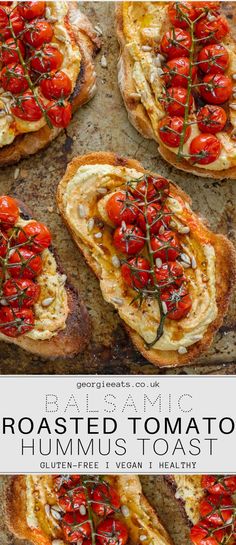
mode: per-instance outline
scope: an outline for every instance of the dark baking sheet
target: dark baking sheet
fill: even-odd
[[[117,84],[117,68],[118,48],[114,27],[114,12],[115,4],[111,2],[85,2],[80,4],[93,23],[102,29],[103,49],[96,61],[98,77],[98,87],[96,97],[75,115],[71,124],[48,149],[27,160],[23,161],[18,165],[2,169],[0,173],[0,193],[10,193],[20,198],[30,206],[38,219],[46,222],[54,234],[54,241],[65,269],[74,284],[81,292],[87,305],[92,321],[92,338],[88,348],[83,354],[67,361],[60,359],[52,362],[43,360],[11,345],[0,343],[0,373],[8,374],[21,373],[100,373],[105,374],[152,373],[235,373],[236,365],[235,328],[235,305],[231,304],[228,316],[218,334],[211,349],[193,365],[177,370],[159,370],[144,360],[138,352],[134,350],[122,327],[121,322],[112,308],[103,301],[97,281],[85,263],[71,239],[58,214],[55,203],[55,192],[59,181],[65,171],[67,163],[76,155],[97,150],[109,150],[134,157],[141,161],[145,167],[161,173],[177,182],[193,199],[193,208],[201,212],[202,216],[207,218],[211,228],[226,234],[233,240],[235,236],[235,218],[236,184],[233,180],[213,181],[195,177],[175,170],[161,159],[157,152],[156,144],[141,137],[129,123]],[[102,54],[107,59],[107,68],[103,68],[100,63]]]

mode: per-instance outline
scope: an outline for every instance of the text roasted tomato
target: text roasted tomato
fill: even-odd
[[[147,286],[151,278],[150,273],[150,265],[147,259],[140,257],[135,258],[131,259],[126,263],[122,264],[121,269],[121,273],[124,280],[126,284],[133,288],[141,289]]]
[[[2,43],[1,48],[1,62],[5,65],[7,65],[13,63],[19,63],[19,57],[15,42],[13,38],[9,38],[9,39],[4,42],[6,43]],[[22,57],[24,58],[25,54],[25,48],[23,44],[20,40],[19,41],[18,39],[17,44],[21,52]]]
[[[45,78],[41,81],[40,86],[41,91],[44,96],[49,100],[54,99],[63,99],[68,98],[72,91],[72,83],[69,77],[62,71],[60,71],[55,74]]]
[[[126,225],[125,229],[124,227],[118,227],[115,231],[113,237],[114,245],[119,251],[129,255],[135,254],[142,250],[145,244],[144,234],[140,228],[136,226],[132,225]]]
[[[135,204],[135,200],[132,195],[128,194],[124,191],[118,191],[112,195],[107,202],[106,206],[106,210],[110,220],[115,225],[121,225],[122,221],[126,223],[131,224],[135,223],[139,212],[137,207]]]
[[[163,100],[165,109],[170,116],[185,116],[185,106],[188,101],[189,107],[189,111],[190,113],[193,102],[193,98],[191,94],[187,102],[187,89],[183,87],[171,87],[165,90],[165,94]]]
[[[229,60],[229,55],[225,47],[221,44],[212,44],[204,47],[199,53],[198,58],[199,67],[204,73],[209,74],[223,73],[228,66]]]
[[[40,255],[35,255],[32,251],[27,248],[22,247],[12,251],[12,253],[9,258],[8,263],[8,272],[13,278],[18,277],[23,278],[27,278],[31,279],[37,276],[41,273],[42,269],[42,260]]]
[[[192,304],[191,298],[184,286],[179,287],[181,288],[176,288],[173,286],[168,287],[170,288],[164,289],[161,293],[161,299],[163,303],[165,303],[167,311],[168,318],[177,321],[186,317],[189,312],[191,308]]]
[[[154,253],[154,258],[160,258],[164,262],[171,261],[175,261],[177,257],[178,257],[180,253],[180,249],[177,237],[174,231],[169,230],[161,234],[153,236],[151,240],[151,246]]]
[[[178,147],[180,144],[181,136],[184,126],[184,119],[181,117],[174,116],[176,117],[165,116],[159,123],[159,135],[161,139],[167,146],[174,147]],[[185,132],[184,142],[186,142],[191,134],[191,129],[188,125]]]
[[[24,92],[28,87],[28,83],[26,77],[25,79],[24,70],[20,64],[11,63],[3,68],[1,74],[1,83],[4,90],[12,93],[13,94],[18,94]]]
[[[37,301],[39,297],[40,293],[40,286],[29,279],[9,279],[4,283],[3,288],[3,293],[4,297],[9,305],[13,307],[30,307],[34,305]]]
[[[223,496],[209,495],[201,499],[199,506],[200,514],[202,518],[206,519],[214,526],[223,526],[224,524],[228,524],[232,521],[233,509],[229,508],[233,505],[232,499],[228,496]],[[227,506],[229,509],[226,509]]]
[[[17,221],[19,217],[19,211],[17,203],[12,197],[8,196],[0,196],[0,222],[6,225],[7,226],[14,226]]]
[[[169,181],[165,178],[153,178],[152,176],[148,176],[146,180],[139,181],[139,183],[134,185],[134,189],[132,191],[133,196],[137,199],[141,200],[143,202],[146,197],[147,202],[154,201],[161,201],[165,199],[169,194]]]
[[[191,540],[194,545],[219,545],[223,543],[225,535],[225,530],[220,529],[212,527],[207,521],[203,521],[205,522],[200,522],[191,528],[190,535]]]
[[[72,512],[79,509],[81,505],[85,506],[86,504],[86,496],[84,491],[82,487],[78,486],[76,488],[76,485],[73,489],[68,491],[68,488],[64,487],[61,487],[59,492],[58,495],[58,501],[61,508],[66,512]]]
[[[225,37],[229,31],[229,27],[227,22],[225,18],[220,15],[216,15],[213,20],[209,20],[207,16],[199,20],[196,25],[195,32],[198,39],[202,39],[209,43],[213,43],[217,41],[221,41]]]
[[[54,46],[49,45],[45,45],[43,49],[34,50],[31,57],[30,62],[31,69],[42,74],[58,70],[63,62],[63,56],[59,49]]]
[[[71,543],[77,542],[77,545],[82,545],[84,539],[90,538],[91,532],[91,527],[86,515],[81,515],[79,511],[75,511],[72,513],[66,513],[63,517],[62,522],[62,526],[63,532],[67,541]]]
[[[203,79],[204,85],[199,85],[199,90],[201,95],[205,101],[211,104],[221,104],[227,101],[230,97],[232,93],[232,82],[231,78],[222,74],[207,74]]]
[[[47,227],[43,224],[34,220],[32,220],[19,231],[17,238],[17,244],[24,244],[31,247],[29,248],[36,253],[41,253],[44,249],[49,247],[51,243],[51,234]]]
[[[17,117],[26,121],[30,122],[37,121],[41,119],[43,114],[31,91],[29,90],[22,95],[16,99],[16,105],[11,108],[12,113]]]
[[[47,114],[53,126],[61,128],[66,128],[68,125],[71,119],[72,115],[72,111],[71,104],[67,102],[63,101],[57,103],[56,102],[52,102],[48,103],[47,108]]]
[[[111,514],[120,508],[120,500],[119,496],[114,488],[109,485],[110,484],[99,484],[94,487],[91,494],[91,505],[93,510],[98,516],[102,517],[107,516]]]
[[[126,545],[128,538],[128,531],[126,526],[119,520],[117,520],[110,518],[107,519],[100,522],[97,528],[97,541],[102,545]]]
[[[155,274],[158,285],[163,288],[164,287],[168,286],[168,284],[173,283],[177,286],[181,286],[186,279],[184,275],[183,267],[177,262],[166,262],[168,263],[163,263],[160,267],[156,267],[155,270]]]
[[[9,307],[5,306],[6,307],[0,307],[0,331],[5,335],[9,337],[17,337],[26,333],[32,330],[34,326],[34,317],[33,313],[31,309],[24,308],[20,309],[13,309]]]
[[[210,134],[206,134],[202,133],[194,138],[191,142],[190,147],[191,161],[194,163],[206,165],[211,163],[217,160],[220,154],[222,146],[220,140],[215,136]]]
[[[24,33],[23,38],[24,41],[31,46],[36,48],[41,47],[44,43],[48,43],[52,40],[53,34],[53,29],[51,24],[45,20],[41,20],[33,24],[29,23],[28,27]]]
[[[226,495],[226,494],[230,495],[235,493],[236,491],[236,475],[228,476],[206,475],[205,474],[202,478],[202,485],[203,489],[206,489],[210,494],[221,495]]]
[[[148,225],[150,229],[150,234],[154,234],[158,233],[161,227],[163,226],[165,227],[169,225],[171,219],[170,210],[166,206],[162,207],[159,203],[154,203],[147,206],[144,216],[144,211],[139,213],[138,220],[138,224],[145,234]]]
[[[33,0],[35,1],[28,1],[20,2],[18,6],[18,9],[21,16],[25,19],[29,20],[33,19],[37,17],[42,17],[45,13],[46,3],[43,1],[37,1]]]
[[[164,35],[161,41],[160,47],[162,54],[166,55],[170,59],[182,56],[189,56],[189,53],[191,45],[191,38],[190,33],[180,28],[173,28]]]
[[[197,16],[195,11],[194,6],[191,2],[174,2],[169,5],[168,12],[169,17],[171,22],[173,26],[185,29],[190,27],[189,26],[188,20],[193,21],[195,20]]]
[[[188,79],[191,71],[191,80],[194,81],[196,75],[197,69],[193,65],[190,71],[190,62],[188,57],[178,57],[180,58],[175,58],[171,60],[164,65],[163,64],[164,80],[166,85],[170,85],[176,87],[183,87],[187,88],[188,84]]]
[[[197,114],[197,118],[198,126],[201,131],[205,133],[209,133],[214,134],[223,130],[227,120],[227,116],[225,110],[219,106],[211,105],[207,105],[202,107]]]

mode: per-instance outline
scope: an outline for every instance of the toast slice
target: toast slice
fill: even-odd
[[[122,319],[123,324],[135,346],[147,360],[159,367],[168,367],[179,366],[188,364],[202,353],[207,350],[213,341],[214,335],[220,326],[227,311],[231,292],[235,283],[236,269],[236,254],[232,244],[224,235],[212,233],[195,213],[190,210],[191,199],[179,187],[170,182],[171,194],[186,204],[189,214],[186,224],[192,223],[193,229],[190,233],[190,237],[196,235],[199,230],[198,249],[202,245],[201,236],[208,241],[214,250],[215,258],[215,267],[214,295],[215,315],[205,328],[201,338],[191,343],[186,350],[172,349],[158,349],[158,342],[155,348],[149,348],[139,331],[137,320],[145,326],[150,315],[145,307],[144,315],[140,315],[137,305],[133,314],[136,328],[132,327],[132,322],[118,302],[121,296],[126,302],[126,291],[122,283],[120,270],[111,264],[114,250],[111,240],[106,247],[107,236],[110,226],[105,223],[103,236],[99,247],[99,239],[88,238],[89,226],[88,222],[94,215],[95,219],[95,226],[101,222],[100,205],[98,211],[97,204],[100,198],[105,197],[100,192],[106,190],[110,192],[124,183],[126,169],[131,169],[131,175],[138,177],[145,175],[158,176],[145,170],[140,163],[133,159],[121,157],[113,153],[98,152],[75,158],[68,166],[66,172],[58,187],[57,196],[57,202],[61,215],[73,238],[83,254],[88,264],[99,279],[103,295],[106,301],[114,305]],[[79,217],[78,211],[80,206],[88,210],[84,218]],[[132,309],[131,296],[124,308]],[[86,170],[88,174],[94,164],[89,181],[86,181]],[[183,327],[183,321],[177,322],[177,331]],[[209,296],[209,304],[213,303],[213,297]],[[108,277],[108,266],[112,274]],[[205,320],[204,313],[199,320]],[[153,320],[158,320],[155,314]],[[198,266],[201,271],[200,260]],[[182,338],[178,341],[181,345]],[[92,205],[90,207],[90,196]],[[108,171],[107,177],[104,175]]]
[[[96,74],[93,59],[100,49],[101,45],[100,40],[87,17],[80,10],[77,2],[70,1],[68,5],[67,27],[75,43],[79,46],[81,57],[81,63],[80,70],[73,93],[70,98],[73,113],[84,104],[92,99],[96,91]],[[54,127],[50,129],[48,125],[45,125],[37,131],[23,134],[16,137],[14,141],[10,144],[0,148],[0,165],[3,166],[16,163],[22,159],[26,158],[47,147],[64,129]]]
[[[60,357],[71,357],[82,351],[88,343],[90,336],[90,325],[89,316],[86,308],[77,291],[66,278],[64,286],[66,291],[68,312],[64,329],[60,329],[57,334],[48,339],[42,340],[30,338],[27,334],[15,338],[9,337],[1,333],[0,340],[5,342],[12,343],[29,352],[44,358],[54,359]],[[31,211],[25,204],[18,200],[17,202],[20,210],[20,218],[27,221],[33,218]],[[56,251],[52,245],[49,250],[56,263],[56,267],[58,275],[64,275],[64,271],[61,264]]]

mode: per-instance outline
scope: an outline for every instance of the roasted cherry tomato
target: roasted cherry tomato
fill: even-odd
[[[177,116],[172,117],[170,116],[164,116],[159,123],[159,127],[158,131],[161,139],[167,146],[174,147],[178,147],[180,144],[181,134],[183,130],[184,126],[184,118]],[[191,134],[191,130],[190,126],[187,126],[185,132],[184,142],[186,142]]]
[[[197,114],[197,120],[199,129],[204,133],[209,133],[214,134],[223,130],[225,126],[227,120],[227,116],[225,111],[222,107],[214,105],[206,105],[199,110]]]
[[[178,240],[176,235],[174,231],[168,230],[162,234],[156,235],[151,238],[151,246],[154,253],[154,258],[160,258],[164,262],[175,261],[180,253],[180,249]]]
[[[31,309],[24,308],[20,309],[13,309],[9,306],[0,307],[0,331],[5,335],[9,337],[17,337],[26,333],[32,330],[34,326],[34,315]]]
[[[169,224],[171,219],[170,210],[166,206],[162,207],[159,203],[154,203],[148,205],[145,213],[146,219],[144,215],[144,210],[139,213],[138,220],[138,224],[145,234],[147,225],[149,225],[151,234],[157,234],[162,226],[167,227]]]
[[[155,178],[149,175],[146,180],[143,180],[136,184],[135,184],[133,190],[132,188],[132,193],[135,198],[140,200],[143,202],[146,197],[147,202],[156,201],[161,201],[167,198],[169,194],[169,183],[167,179],[162,177],[158,178]]]
[[[135,198],[130,194],[128,194],[124,191],[117,191],[111,196],[107,202],[106,206],[106,210],[110,220],[115,225],[121,225],[122,221],[129,224],[135,223],[137,219],[139,212],[138,208],[135,204]]]
[[[102,545],[126,545],[128,538],[128,532],[127,528],[124,523],[118,520],[112,518],[108,518],[99,523],[97,530],[97,541]]]
[[[8,238],[6,233],[4,233],[1,229],[0,234],[0,256],[1,258],[5,258],[6,257],[8,242]]]
[[[207,475],[203,475],[205,476],[202,476],[202,487],[207,490],[210,494],[221,495],[230,495],[235,493],[236,491],[236,475],[228,476]]]
[[[183,87],[171,87],[165,90],[162,100],[164,104],[165,109],[170,116],[185,116],[185,107],[187,100],[187,89]],[[190,113],[193,102],[193,98],[190,93],[189,100],[189,111]]]
[[[57,492],[59,491],[61,487],[68,489],[69,489],[76,486],[81,482],[81,478],[80,475],[76,475],[72,474],[70,475],[58,475],[54,476],[55,482],[55,489]]]
[[[72,115],[72,110],[71,105],[70,103],[65,101],[55,102],[54,103],[53,101],[48,103],[47,108],[47,114],[53,126],[57,127],[66,128],[68,125],[71,119]]]
[[[194,545],[218,545],[223,544],[226,532],[225,530],[212,527],[207,521],[202,521],[197,524],[191,528],[190,532],[190,536],[191,540]]]
[[[128,255],[132,255],[137,253],[142,250],[145,244],[145,236],[141,229],[134,225],[130,225],[122,226],[117,228],[114,233],[113,237],[114,245],[119,251],[124,253]]]
[[[189,28],[189,25],[188,20],[193,21],[195,20],[197,15],[196,14],[193,3],[189,2],[185,2],[181,1],[182,2],[171,2],[168,9],[168,13],[171,23],[174,27],[177,27],[185,29]]]
[[[72,512],[79,509],[81,505],[85,506],[86,504],[86,497],[84,489],[80,486],[75,486],[72,490],[68,490],[68,488],[62,486],[58,494],[58,501],[61,508],[66,512]]]
[[[16,94],[23,93],[28,87],[28,83],[25,77],[23,67],[19,64],[11,63],[3,68],[1,74],[1,83],[4,90],[13,93],[11,94]]]
[[[90,524],[86,515],[81,515],[79,511],[75,511],[71,513],[67,513],[63,516],[62,523],[62,529],[66,540],[70,543],[77,542],[77,545],[82,545],[84,539],[90,538],[91,532],[91,528]]]
[[[37,301],[39,297],[40,293],[40,286],[29,279],[23,279],[10,279],[5,282],[3,286],[3,297],[7,300],[7,304],[13,307],[30,307],[34,305]]]
[[[169,262],[165,263],[161,263],[163,264],[159,267],[155,267],[155,274],[157,282],[160,287],[165,287],[170,283],[174,284],[179,287],[183,284],[186,279],[185,275],[184,274],[183,267],[177,262]]]
[[[18,277],[23,278],[27,278],[31,279],[37,276],[41,273],[42,269],[42,260],[40,255],[35,255],[32,251],[24,247],[13,249],[13,250],[8,260],[8,272],[10,276],[14,278]]]
[[[222,147],[221,143],[217,137],[213,135],[201,133],[201,134],[197,136],[191,141],[190,146],[191,161],[194,163],[206,165],[211,163],[218,159]]]
[[[23,31],[24,27],[24,21],[22,17],[20,15],[17,8],[14,9],[9,11],[9,10],[6,5],[6,7],[0,7],[0,39],[3,40],[7,40],[8,38],[12,38],[11,30],[10,28],[10,21],[11,22],[12,27],[15,35],[17,36]]]
[[[24,41],[31,46],[37,48],[42,46],[43,44],[51,42],[53,35],[53,28],[51,24],[45,20],[36,21],[33,25],[30,22],[28,27],[24,33],[23,36]]]
[[[40,88],[43,95],[49,100],[54,99],[61,99],[68,98],[72,91],[72,84],[71,80],[64,71],[58,71],[57,73],[43,79],[40,84]]]
[[[223,73],[227,69],[229,62],[229,55],[225,47],[221,44],[211,44],[206,46],[199,52],[198,59],[198,66],[204,73],[209,74]]]
[[[188,79],[191,71],[191,80],[194,81],[196,75],[197,69],[193,65],[190,71],[190,62],[187,56],[182,56],[184,57],[175,58],[169,61],[163,65],[164,79],[166,85],[170,85],[176,87],[183,87],[187,88],[188,84]]]
[[[39,106],[30,90],[24,92],[21,96],[16,98],[15,106],[12,106],[11,110],[14,115],[19,118],[29,122],[37,121],[41,119],[43,115],[42,111]]]
[[[1,46],[1,61],[3,65],[7,65],[13,63],[19,63],[19,56],[17,51],[15,42],[13,38],[8,38]],[[18,39],[17,44],[21,52],[22,57],[24,58],[25,54],[25,48],[23,44],[20,40],[19,41]]]
[[[104,483],[100,484],[96,484],[91,493],[91,505],[93,510],[98,516],[102,517],[107,516],[111,514],[120,508],[120,500],[119,496],[114,488],[107,483],[108,484]]]
[[[227,101],[230,97],[232,93],[232,82],[231,78],[222,74],[207,74],[203,79],[204,85],[199,86],[200,93],[205,101],[211,104],[221,104]]]
[[[18,5],[18,10],[21,16],[25,19],[30,20],[35,18],[44,16],[46,7],[46,3],[43,1],[37,1],[33,0],[35,1],[27,1],[19,2]]]
[[[121,272],[124,282],[132,288],[142,289],[147,286],[151,278],[150,273],[150,265],[148,260],[140,256],[131,259],[126,263],[122,264],[121,268]]]
[[[194,1],[194,5],[195,11],[197,15],[198,16],[204,13],[211,13],[211,14],[216,12],[219,10],[220,4],[219,2],[209,1],[203,2],[205,1]]]
[[[214,19],[210,21],[207,16],[200,19],[196,24],[195,33],[198,39],[201,39],[208,43],[215,43],[216,41],[220,41],[226,36],[229,31],[229,27],[227,22],[225,18],[220,15],[215,14],[217,15],[213,15]]]
[[[166,304],[167,311],[169,319],[175,320],[177,321],[186,317],[189,312],[191,308],[192,304],[191,298],[186,289],[183,285],[179,288],[172,286],[162,290],[161,294],[161,298],[162,302]]]
[[[209,495],[202,498],[199,505],[199,509],[201,517],[208,520],[213,526],[223,526],[224,524],[228,524],[232,521],[233,509],[230,509],[230,507],[233,506],[233,500],[228,496],[223,496]],[[229,509],[226,509],[227,506]]]
[[[166,55],[170,59],[182,56],[189,56],[190,52],[191,44],[191,38],[190,33],[180,28],[174,28],[169,31],[165,33],[161,41],[160,49],[162,54]]]
[[[44,74],[49,72],[58,70],[60,68],[63,61],[63,56],[57,47],[53,46],[47,43],[42,49],[38,49],[34,50],[30,59],[30,63],[31,69],[37,72]]]
[[[42,223],[32,220],[23,227],[19,232],[17,236],[17,244],[24,244],[31,247],[29,248],[35,253],[41,253],[44,249],[49,247],[51,243],[51,234],[47,227]]]
[[[9,196],[0,196],[0,222],[6,225],[7,226],[14,226],[17,221],[19,217],[19,209],[16,200]]]

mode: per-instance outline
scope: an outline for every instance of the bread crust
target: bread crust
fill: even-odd
[[[80,11],[77,3],[72,1],[68,3],[68,14],[66,24],[72,39],[79,47],[81,55],[81,67],[73,93],[71,97],[72,111],[73,113],[80,107],[91,99],[94,95],[96,91],[96,75],[93,58],[99,50],[101,45],[100,41],[88,18]],[[14,141],[10,144],[0,148],[0,166],[5,166],[19,162],[20,160],[28,157],[47,147],[64,129],[53,127],[51,130],[47,124],[37,131],[23,134],[16,137]]]
[[[120,89],[127,111],[130,122],[144,138],[157,140],[158,146],[158,151],[163,158],[174,167],[178,169],[198,176],[217,179],[221,180],[227,178],[232,179],[236,179],[236,166],[231,168],[218,171],[209,169],[205,169],[191,164],[183,159],[179,159],[177,155],[163,145],[158,134],[154,132],[149,118],[144,107],[138,97],[135,98],[136,90],[132,75],[132,67],[133,63],[132,58],[126,47],[126,40],[123,25],[123,2],[117,2],[116,7],[116,27],[117,35],[120,46],[120,54],[118,64],[118,81]],[[227,6],[221,1],[222,7],[232,24],[236,22],[236,2],[226,2]]]
[[[123,322],[124,326],[128,333],[134,345],[148,361],[159,367],[175,367],[189,364],[197,357],[208,349],[212,342],[214,335],[221,325],[224,317],[227,311],[232,290],[236,280],[236,252],[232,244],[224,235],[212,233],[205,225],[204,227],[210,242],[214,246],[216,257],[216,299],[218,311],[217,317],[209,326],[201,341],[198,342],[188,348],[187,354],[180,354],[176,351],[159,351],[152,349],[147,349],[143,340],[139,335]],[[58,187],[57,194],[57,201],[59,209],[63,219],[73,238],[83,254],[87,262],[99,279],[100,271],[89,251],[71,228],[64,212],[63,205],[63,198],[64,192],[68,183],[75,174],[80,166],[88,164],[107,164],[137,169],[141,172],[145,172],[155,176],[156,174],[145,170],[139,162],[133,159],[122,157],[110,152],[97,152],[75,158],[68,166],[65,174]],[[191,205],[191,199],[184,191],[171,182],[179,196]]]
[[[65,287],[67,294],[69,311],[66,322],[66,328],[50,339],[46,340],[34,340],[24,335],[17,338],[4,337],[4,342],[13,344],[29,352],[37,355],[43,358],[47,358],[54,359],[60,357],[71,357],[77,354],[83,350],[89,341],[91,329],[88,312],[76,289],[71,284],[68,280],[66,280]],[[25,204],[18,200],[17,202],[22,216],[27,220],[32,218],[32,214],[30,210]],[[64,273],[62,266],[60,262],[56,250],[50,246],[50,250],[53,255],[57,265],[57,269],[60,274]]]

